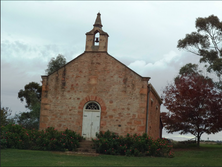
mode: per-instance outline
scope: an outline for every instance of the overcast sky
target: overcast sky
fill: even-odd
[[[213,14],[222,20],[222,2],[218,1],[163,1],[121,1],[85,1],[81,2],[71,1],[1,1],[1,105],[10,108],[14,113],[25,112],[25,103],[21,103],[17,97],[20,89],[24,89],[24,86],[30,82],[37,82],[41,84],[41,75],[44,75],[48,63],[52,57],[56,57],[59,54],[63,54],[68,62],[84,52],[85,48],[85,33],[92,29],[98,12],[100,12],[103,26],[103,30],[109,34],[108,53],[120,61],[139,74],[145,77],[151,77],[150,81],[160,95],[167,84],[171,82],[182,66],[188,63],[199,63],[199,57],[182,50],[178,50],[176,46],[178,40],[185,37],[185,34],[195,31],[195,20],[199,17],[207,17]],[[162,136],[178,140],[194,137],[190,134],[181,136],[176,133],[169,135],[164,131]],[[203,135],[201,139],[222,140],[222,132],[212,135]],[[161,110],[166,110],[162,105]]]

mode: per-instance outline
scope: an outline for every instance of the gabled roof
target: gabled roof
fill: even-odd
[[[106,52],[103,53],[107,53],[107,55],[114,59],[114,60],[118,62],[134,73],[140,77],[141,77],[141,79],[145,81],[149,81],[151,77],[143,77],[134,71],[124,64],[112,56]],[[42,77],[47,77],[53,74],[54,73],[55,73],[62,68],[63,68],[67,65],[71,63],[76,60],[82,56],[86,53],[89,53],[89,51],[87,52],[85,52],[81,54],[69,62],[67,63],[59,69],[56,71],[48,75],[42,75]],[[96,52],[91,52],[94,53]],[[153,89],[155,90],[154,87]]]

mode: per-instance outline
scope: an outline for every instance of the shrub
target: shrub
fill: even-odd
[[[67,129],[64,131],[64,134],[63,133],[61,134],[66,136],[65,137],[65,149],[66,147],[69,151],[76,150],[79,146],[79,142],[83,140],[83,137],[78,134],[75,134],[77,133],[71,130]]]
[[[7,142],[7,148],[11,148],[26,149],[30,146],[28,133],[30,133],[25,129],[21,127],[23,126],[12,124],[10,124],[6,126],[1,128],[1,135],[2,137],[3,135]]]
[[[114,155],[118,155],[137,156],[162,156],[173,157],[173,153],[171,151],[172,147],[173,146],[169,145],[168,141],[164,139],[160,139],[154,140],[145,133],[142,135],[136,135],[138,134],[131,135],[127,134],[125,137],[121,136],[119,136],[116,134],[109,131],[107,131],[104,133],[101,132],[96,134],[97,138],[98,139],[91,139],[94,143],[94,147],[98,153]]]
[[[3,149],[7,148],[7,140],[3,138],[1,138],[0,141],[0,148]]]
[[[45,131],[41,131],[40,134],[36,140],[36,143],[40,150],[50,150],[63,151],[67,149],[70,151],[75,150],[79,147],[79,142],[83,139],[80,135],[73,131],[68,129],[65,130],[60,132],[55,129],[52,127],[48,127]]]
[[[58,131],[52,127],[48,127],[45,131],[39,131],[34,129],[30,130],[28,130],[19,125],[18,125],[11,124],[4,127],[3,125],[1,128],[1,148],[8,148],[27,149],[42,150],[46,150],[63,151],[67,149],[71,151],[72,150],[77,150],[75,149],[79,147],[79,141],[83,140],[83,137],[82,137],[74,131],[66,129],[65,131]]]
[[[1,126],[0,133],[0,148],[3,149],[7,148],[7,142],[5,133],[5,129],[4,126]]]

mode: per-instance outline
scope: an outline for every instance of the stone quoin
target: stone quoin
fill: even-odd
[[[120,135],[133,134],[142,134],[146,132],[150,137],[157,138],[162,137],[162,125],[160,117],[160,108],[162,101],[152,85],[149,83],[150,77],[143,77],[138,74],[116,59],[108,54],[108,34],[102,30],[101,15],[102,14],[98,13],[93,29],[86,34],[86,42],[85,51],[80,55],[53,73],[47,76],[42,76],[42,93],[39,130],[42,130],[48,127],[53,127],[61,131],[67,128],[77,132],[87,139],[96,138],[95,133],[100,131],[104,132],[108,130]]]

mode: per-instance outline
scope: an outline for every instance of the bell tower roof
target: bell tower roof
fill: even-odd
[[[102,28],[101,20],[100,15],[102,14],[98,13],[97,16],[96,21],[95,19],[95,24],[92,26]]]
[[[101,17],[100,18],[101,14],[99,13],[98,12],[94,25],[92,26],[94,26],[92,30],[86,33],[86,44],[85,51],[94,52],[107,52],[108,46],[108,39],[109,35],[105,32],[102,30]]]

